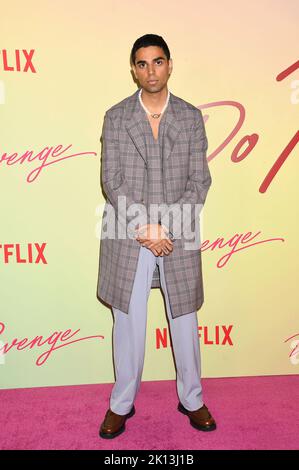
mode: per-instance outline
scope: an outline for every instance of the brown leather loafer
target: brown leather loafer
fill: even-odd
[[[188,416],[190,421],[191,426],[192,426],[196,429],[203,431],[211,431],[216,429],[216,423],[205,404],[197,410],[193,411],[186,410],[183,405],[179,401],[178,407],[178,411]]]
[[[109,439],[113,438],[121,434],[125,429],[125,423],[128,418],[132,417],[135,413],[135,409],[134,404],[132,408],[128,414],[124,415],[120,415],[115,413],[109,409],[106,413],[105,418],[101,425],[99,433],[100,437],[104,438]]]

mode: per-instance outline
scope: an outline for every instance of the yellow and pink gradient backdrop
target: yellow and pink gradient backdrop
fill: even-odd
[[[298,36],[299,3],[294,0],[256,0],[249,3],[235,0],[207,2],[197,0],[181,2],[166,1],[158,6],[144,1],[14,1],[3,5],[0,21],[1,50],[0,55],[0,133],[1,235],[0,262],[1,284],[0,342],[8,349],[0,358],[1,388],[114,382],[111,339],[113,322],[111,311],[96,299],[99,245],[97,234],[104,202],[100,185],[100,138],[105,110],[137,90],[130,73],[129,55],[133,42],[144,33],[161,34],[168,43],[175,68],[168,84],[171,92],[201,108],[206,119],[209,163],[213,181],[204,210],[202,239],[211,241],[203,253],[205,303],[198,313],[200,327],[203,377],[291,374],[299,373],[299,361],[296,346],[299,341],[298,303],[298,198],[299,194],[298,171],[299,144],[293,139],[298,135],[299,99],[299,69],[295,67],[282,81],[276,77],[298,61]],[[159,380],[175,378],[175,371],[170,347],[156,347],[156,333],[167,327],[162,294],[155,288],[149,297],[147,343],[143,380]],[[59,157],[49,157],[48,164],[31,183],[28,175],[42,163],[36,157],[45,147],[63,146],[65,156],[78,155],[58,161]],[[19,243],[21,257],[25,259],[28,245],[33,247],[33,261],[38,253],[33,244],[45,245],[43,253],[48,264],[17,262],[15,254]],[[265,191],[260,191],[261,184],[280,155],[292,140],[294,146]],[[232,154],[242,137],[258,135],[257,143],[243,160]],[[233,249],[227,245],[234,235],[252,232],[253,241],[237,244],[236,251],[222,268],[219,260]],[[245,110],[244,122],[234,137],[215,155],[217,149],[233,130],[239,119],[238,108],[221,102],[235,102]],[[2,157],[4,153],[21,155],[31,150],[33,160],[9,165]],[[34,50],[32,61],[36,73],[22,71],[27,61],[22,50]],[[210,244],[222,236],[224,247],[211,250]],[[15,50],[20,51],[20,71],[16,70]],[[30,348],[30,341],[40,335],[39,345]],[[4,57],[15,70],[4,70]],[[6,264],[4,250],[13,251]],[[246,142],[238,154],[247,148]]]

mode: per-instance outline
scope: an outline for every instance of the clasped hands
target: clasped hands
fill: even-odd
[[[152,251],[155,256],[160,256],[169,255],[173,250],[173,243],[167,236],[167,232],[166,228],[162,225],[158,224],[147,224],[139,227],[135,230],[136,234],[135,238],[141,245],[146,247]]]

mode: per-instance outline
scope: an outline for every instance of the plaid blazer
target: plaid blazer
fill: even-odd
[[[102,186],[107,199],[104,210],[100,245],[97,295],[99,299],[127,314],[141,245],[133,238],[104,238],[103,234],[107,224],[116,214],[116,221],[132,235],[134,231],[130,223],[134,217],[127,214],[128,207],[134,203],[142,204],[142,211],[147,198],[146,173],[147,169],[146,150],[142,121],[146,114],[138,102],[138,91],[113,106],[105,113],[102,131],[103,144],[102,149],[101,170]],[[162,222],[174,235],[175,239],[172,253],[164,257],[164,269],[171,310],[173,318],[198,310],[204,301],[200,242],[195,249],[184,249],[186,240],[181,222],[177,224],[180,207],[187,203],[191,204],[193,229],[196,223],[199,232],[199,219],[194,211],[195,204],[204,204],[210,186],[212,181],[206,158],[208,143],[201,111],[193,105],[170,93],[169,102],[164,116],[164,130],[162,154],[163,178],[163,187],[167,205],[162,215]],[[125,196],[126,205],[122,209],[117,204],[119,196]],[[154,275],[151,287],[161,287],[158,276]]]

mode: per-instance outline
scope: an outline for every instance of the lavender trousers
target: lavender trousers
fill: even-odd
[[[140,386],[144,362],[147,316],[147,304],[151,288],[152,278],[157,263],[159,267],[160,281],[165,298],[177,374],[176,382],[179,400],[187,410],[193,411],[203,406],[201,379],[201,364],[197,315],[195,311],[173,319],[172,317],[164,275],[164,257],[154,255],[149,248],[141,246],[138,261],[128,313],[123,312],[116,308],[112,307],[114,319],[113,336],[113,351],[116,380],[110,396],[110,409],[121,416],[130,412]]]

